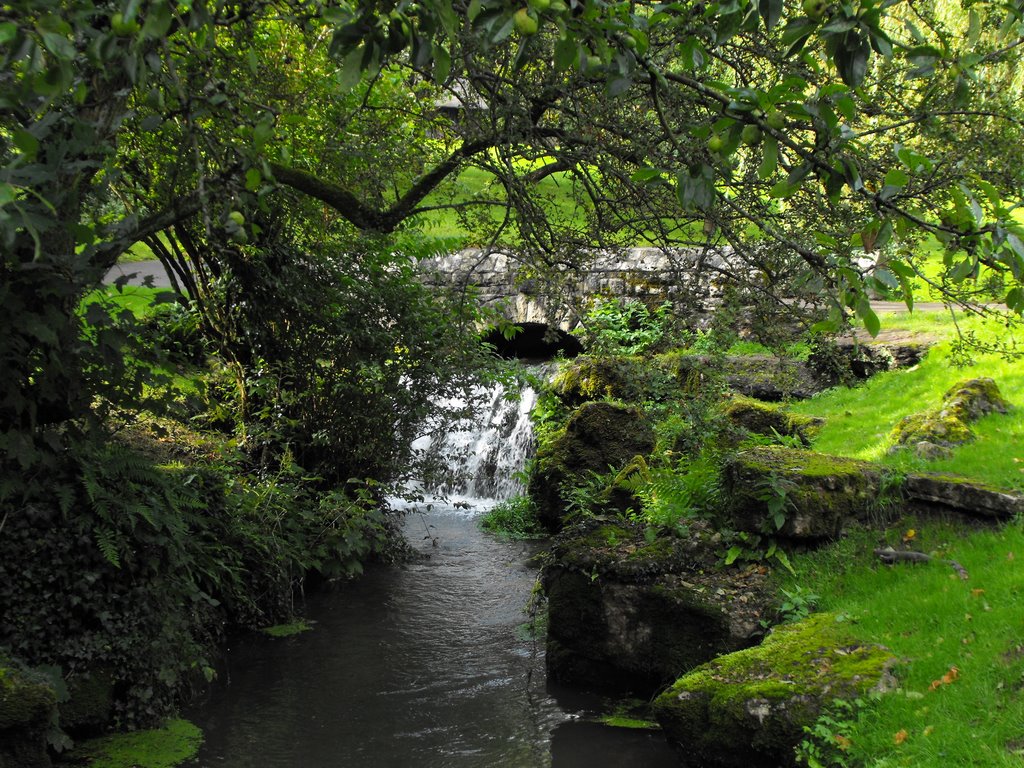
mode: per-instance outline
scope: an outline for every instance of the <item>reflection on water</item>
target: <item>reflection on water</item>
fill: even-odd
[[[410,514],[406,520],[406,535],[427,558],[402,567],[371,569],[364,577],[336,591],[311,597],[305,609],[316,629],[288,639],[250,638],[229,651],[221,680],[189,714],[207,735],[196,765],[229,768],[314,768],[372,766],[553,768],[678,765],[660,736],[613,729],[581,721],[595,705],[594,700],[556,698],[545,686],[542,640],[535,643],[524,630],[525,607],[535,582],[531,545],[499,541],[479,531],[474,515],[445,506],[424,515]]]

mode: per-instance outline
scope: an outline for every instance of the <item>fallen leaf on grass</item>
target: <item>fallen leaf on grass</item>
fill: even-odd
[[[944,685],[948,685],[955,681],[959,678],[959,669],[956,665],[950,667],[949,671],[942,676],[943,677],[930,683],[929,690],[934,691]]]

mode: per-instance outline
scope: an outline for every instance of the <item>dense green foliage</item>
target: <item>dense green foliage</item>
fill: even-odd
[[[117,709],[124,722],[141,723],[163,713],[192,676],[209,668],[206,652],[226,621],[256,626],[289,614],[294,590],[308,573],[347,576],[386,540],[381,488],[410,473],[410,438],[426,423],[443,426],[445,398],[464,390],[483,355],[474,340],[478,311],[469,295],[430,295],[413,280],[416,259],[441,247],[415,232],[430,215],[454,216],[473,244],[502,246],[556,302],[597,247],[645,242],[666,246],[730,247],[731,261],[701,260],[695,270],[714,277],[767,328],[765,302],[784,292],[832,298],[832,329],[855,313],[873,333],[879,324],[867,300],[872,289],[911,300],[911,280],[929,281],[948,297],[1004,300],[1012,313],[1023,308],[1024,232],[1014,217],[1021,189],[1019,75],[1012,70],[1021,35],[1021,6],[980,3],[962,11],[864,0],[795,10],[776,0],[648,5],[616,0],[568,0],[526,10],[504,0],[309,3],[265,0],[237,5],[194,0],[12,0],[0,12],[0,643],[29,663],[57,664],[66,676],[98,667],[118,670]],[[672,525],[715,499],[697,497],[719,438],[731,432],[714,406],[720,379],[705,363],[676,368],[683,399],[652,398],[660,456],[642,473],[590,478],[590,498],[631,495],[661,525]],[[166,265],[175,285],[170,307],[143,319],[117,301],[86,300],[121,254],[142,242]],[[613,353],[648,351],[666,343],[667,311],[598,304],[592,340]],[[914,248],[925,234],[942,247],[941,267],[923,269]],[[697,281],[680,278],[676,309],[698,300]],[[711,334],[699,351],[715,355],[733,341]],[[163,432],[193,447],[167,456]],[[489,181],[481,194],[459,180],[474,174]],[[438,101],[456,102],[454,120],[439,115]],[[571,498],[581,511],[590,505],[586,487]]]
[[[500,536],[516,539],[528,539],[543,535],[544,531],[538,520],[536,507],[528,496],[520,495],[500,502],[483,514],[480,520],[481,527]]]
[[[388,548],[389,523],[369,492],[316,491],[298,474],[250,476],[216,458],[204,457],[215,445],[195,445],[195,455],[167,455],[152,436],[138,435],[130,444],[112,435],[104,442],[80,443],[64,477],[50,476],[50,487],[60,496],[55,503],[38,500],[6,519],[0,564],[4,612],[0,624],[0,644],[33,663],[57,665],[69,679],[99,669],[114,675],[119,720],[142,725],[165,713],[183,689],[213,675],[213,645],[227,624],[258,627],[292,615],[295,591],[310,572],[328,578],[357,574],[365,557]]]

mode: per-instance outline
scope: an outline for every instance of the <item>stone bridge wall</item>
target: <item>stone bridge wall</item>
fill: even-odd
[[[728,279],[737,267],[729,249],[664,250],[655,248],[632,248],[613,252],[605,251],[596,253],[587,268],[580,270],[563,269],[549,285],[546,280],[543,291],[537,281],[521,277],[520,262],[507,252],[470,249],[423,261],[419,265],[425,284],[455,287],[475,286],[484,305],[499,308],[507,318],[517,323],[539,323],[566,331],[576,326],[581,309],[595,296],[629,297],[656,303],[672,299],[694,314],[708,313],[714,308]]]

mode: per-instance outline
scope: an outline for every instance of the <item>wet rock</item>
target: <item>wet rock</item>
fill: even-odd
[[[762,446],[738,453],[726,467],[724,477],[727,496],[729,500],[728,515],[736,530],[754,533],[767,533],[798,541],[818,541],[837,537],[848,520],[864,518],[877,509],[882,500],[883,479],[878,467],[872,463],[779,446]]]
[[[851,698],[891,687],[888,670],[897,659],[883,646],[860,644],[833,614],[817,614],[797,623],[776,627],[760,646],[722,656],[688,673],[655,700],[654,712],[667,737],[684,751],[688,765],[746,768],[775,768],[794,765],[794,748],[804,736],[803,727],[812,726],[824,707],[837,698]]]
[[[8,665],[4,659],[0,658],[0,766],[7,768],[48,768],[51,764],[47,751],[45,735],[56,716],[56,693],[49,683],[33,674]]]
[[[748,646],[761,636],[760,622],[768,601],[765,587],[767,569],[760,567],[719,568],[714,535],[705,527],[695,526],[688,536],[652,536],[653,530],[629,523],[592,521],[589,525],[563,532],[557,539],[542,576],[549,612],[547,663],[551,679],[592,687],[625,689],[648,695],[686,671],[722,653]]]
[[[561,490],[567,483],[576,482],[586,477],[588,472],[607,473],[610,467],[620,468],[636,456],[649,454],[654,449],[655,439],[652,426],[638,409],[604,402],[589,402],[580,406],[569,419],[563,434],[551,441],[549,445],[538,453],[528,489],[529,494],[537,504],[539,520],[551,530],[561,529],[566,506]],[[629,505],[630,498],[612,499],[612,506]]]

